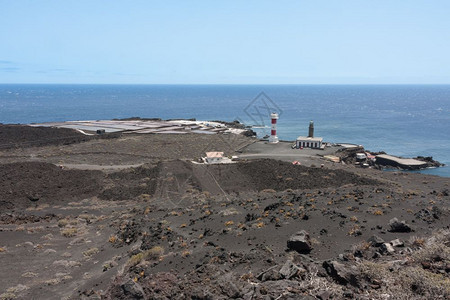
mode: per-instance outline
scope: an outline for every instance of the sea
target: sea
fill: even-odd
[[[174,119],[220,120],[229,121],[237,120],[255,128],[260,136],[270,133],[270,124],[269,113],[274,112],[279,113],[277,133],[281,140],[294,140],[301,135],[307,135],[310,120],[314,120],[315,136],[323,137],[326,142],[359,144],[372,151],[384,151],[390,154],[405,157],[430,156],[443,163],[450,165],[450,85],[62,85],[0,84],[0,123],[9,124],[17,124],[78,120],[100,120],[132,117]],[[429,174],[450,177],[450,166],[420,171]]]

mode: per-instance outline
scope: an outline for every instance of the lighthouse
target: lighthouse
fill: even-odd
[[[311,119],[309,126],[309,130],[308,137],[313,138],[314,138],[314,123]]]
[[[301,149],[305,148],[320,149],[324,149],[325,146],[323,144],[323,138],[321,137],[314,137],[314,122],[311,120],[309,124],[308,136],[299,136],[296,141],[296,148]]]
[[[269,143],[278,143],[279,141],[278,137],[277,136],[277,120],[279,117],[277,113],[272,113],[271,116],[271,134],[269,139]]]

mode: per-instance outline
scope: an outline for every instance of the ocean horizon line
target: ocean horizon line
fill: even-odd
[[[66,85],[77,86],[450,86],[450,83],[0,83],[0,86],[15,85],[15,86],[24,85],[32,85],[47,86],[51,85],[56,86],[62,86]]]

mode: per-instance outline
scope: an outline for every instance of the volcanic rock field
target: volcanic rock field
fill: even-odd
[[[327,162],[323,167],[310,167],[272,159],[244,160],[230,164],[208,165],[197,163],[205,150],[225,151],[227,155],[237,155],[241,148],[252,143],[252,138],[229,135],[122,135],[86,138],[77,131],[1,125],[0,178],[0,299],[346,299],[450,299],[450,178],[402,172],[386,172]]]

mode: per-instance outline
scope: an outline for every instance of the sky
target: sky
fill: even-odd
[[[374,1],[350,0],[269,1],[259,0],[195,1],[177,1],[55,0],[0,0],[0,83],[70,83],[93,84],[450,84],[450,0],[420,1],[380,0]]]

